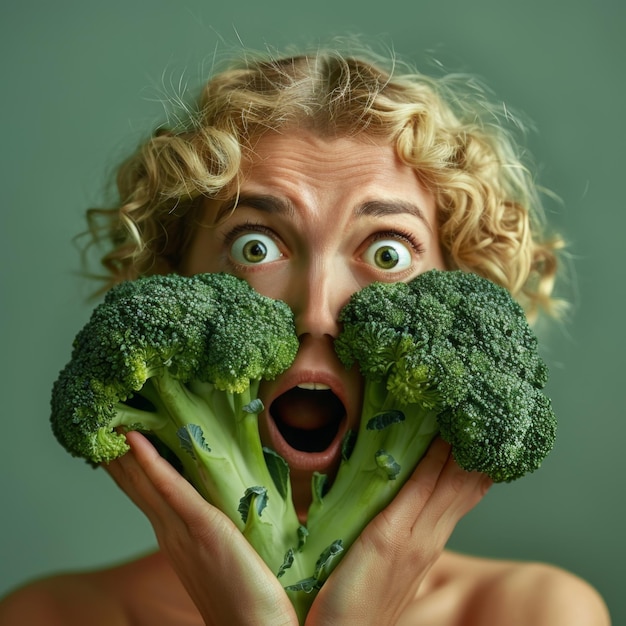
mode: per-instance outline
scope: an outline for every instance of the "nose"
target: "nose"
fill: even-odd
[[[338,318],[341,308],[345,305],[356,288],[346,273],[334,268],[315,266],[306,269],[302,274],[294,276],[286,300],[294,312],[296,331],[299,337],[309,336],[319,338],[324,336],[334,338],[338,336],[340,328]]]

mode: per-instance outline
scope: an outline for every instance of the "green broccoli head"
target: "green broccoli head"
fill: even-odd
[[[409,283],[376,283],[355,294],[340,315],[344,330],[336,343],[338,356],[347,367],[358,364],[368,384],[377,386],[377,394],[388,405],[420,404],[436,411],[441,434],[452,446],[456,460],[465,469],[485,472],[497,481],[510,481],[538,468],[554,443],[556,423],[549,401],[542,391],[547,381],[547,367],[538,352],[538,343],[522,309],[505,289],[473,273],[432,270],[420,275]]]
[[[110,460],[128,451],[124,435],[116,431],[118,427],[151,430],[161,426],[159,420],[165,413],[164,381],[177,381],[180,395],[184,386],[192,381],[213,383],[218,389],[241,394],[262,378],[271,379],[290,365],[298,349],[291,310],[283,303],[261,296],[244,281],[227,274],[204,274],[188,277],[173,274],[152,276],[119,284],[109,291],[88,322],[76,336],[70,361],[60,374],[53,387],[51,406],[51,421],[54,434],[69,452],[95,463]],[[155,393],[154,385],[162,387]]]
[[[544,393],[527,382],[505,372],[485,374],[485,383],[482,388],[472,392],[467,400],[454,407],[443,411],[438,418],[443,438],[452,443],[455,459],[463,468],[488,473],[495,482],[511,481],[537,469],[554,445],[556,430],[556,420],[549,400]]]

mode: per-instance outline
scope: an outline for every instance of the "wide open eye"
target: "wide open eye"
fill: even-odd
[[[391,239],[381,239],[374,242],[366,249],[364,256],[364,260],[376,268],[385,271],[396,272],[405,270],[411,267],[412,261],[412,255],[408,246],[397,240]]]
[[[270,262],[281,258],[282,254],[274,241],[269,236],[257,232],[253,233],[245,233],[235,239],[231,246],[230,253],[233,259],[237,263],[247,265],[260,264]]]

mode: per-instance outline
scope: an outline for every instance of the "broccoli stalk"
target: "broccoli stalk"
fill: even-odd
[[[277,458],[272,465],[265,460],[272,452],[262,447],[259,435],[257,414],[263,407],[257,399],[259,381],[253,381],[243,393],[226,392],[216,388],[214,384],[193,380],[184,385],[166,372],[147,381],[140,393],[156,407],[146,420],[137,423],[114,420],[114,425],[147,430],[170,450],[175,450],[183,473],[205,499],[219,507],[239,528],[268,565],[276,572],[282,563],[282,557],[288,547],[297,544],[299,523],[292,503],[288,469],[281,459]],[[275,465],[282,462],[283,467]]]
[[[347,449],[334,482],[325,493],[325,477],[321,478],[315,488],[316,493],[308,513],[308,526],[311,537],[310,545],[305,546],[315,555],[332,536],[333,541],[340,540],[344,548],[350,546],[371,519],[380,511],[388,505],[409,476],[439,430],[435,412],[416,403],[406,404],[394,403],[392,394],[387,394],[387,400],[378,404],[366,399],[355,443],[346,442]],[[355,518],[350,525],[340,527],[338,521],[346,511],[355,511]],[[373,395],[378,396],[378,388]],[[349,447],[355,445],[351,453]]]

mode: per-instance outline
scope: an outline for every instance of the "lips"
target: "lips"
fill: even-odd
[[[346,410],[342,402],[328,385],[312,382],[301,384],[288,390],[276,398],[270,406],[270,416],[285,444],[297,451],[307,453],[320,453],[328,449],[336,439],[346,418]]]
[[[296,369],[292,371],[265,396],[266,409],[261,426],[263,443],[275,450],[290,466],[293,478],[303,471],[309,473],[315,471],[327,474],[335,471],[341,455],[341,444],[350,422],[348,407],[355,402],[346,400],[345,386],[341,378],[328,372]]]

